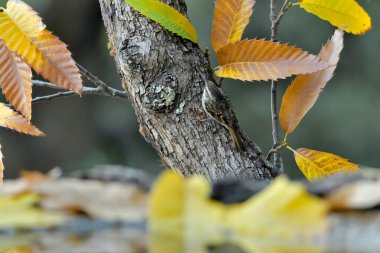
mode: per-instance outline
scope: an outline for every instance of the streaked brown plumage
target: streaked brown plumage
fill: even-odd
[[[226,98],[222,90],[212,82],[208,81],[205,86],[202,97],[202,104],[203,108],[207,113],[210,117],[217,121],[218,123],[223,125],[229,132],[235,147],[239,151],[243,150],[243,145],[241,137],[237,129],[237,122],[235,114],[232,108],[231,104]]]

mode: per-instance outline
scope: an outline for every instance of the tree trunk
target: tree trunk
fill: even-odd
[[[114,56],[123,87],[128,93],[140,124],[140,132],[145,138],[158,152],[165,166],[176,169],[181,173],[186,176],[196,173],[204,175],[210,180],[214,180],[230,176],[241,178],[270,179],[276,176],[272,167],[265,159],[260,150],[247,136],[240,128],[239,132],[243,135],[245,151],[239,152],[234,149],[232,141],[226,129],[211,119],[207,119],[201,105],[201,97],[206,80],[215,82],[207,56],[198,45],[182,38],[166,30],[159,25],[135,11],[122,0],[99,0],[105,25],[109,36],[110,53]],[[183,0],[166,0],[165,2],[185,14],[187,7]]]

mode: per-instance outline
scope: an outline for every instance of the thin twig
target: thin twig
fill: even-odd
[[[274,37],[277,37],[278,29],[279,23],[280,25],[281,20],[286,12],[292,7],[293,3],[292,4],[291,0],[285,0],[283,5],[274,23],[275,31],[276,36]]]
[[[124,99],[128,98],[128,97],[126,92],[115,89],[104,84],[106,88],[98,86],[96,88],[84,86],[82,89],[82,95],[102,95],[114,97],[124,98]],[[57,93],[49,95],[38,97],[32,99],[32,103],[36,103],[44,101],[48,101],[57,98],[62,97],[73,96],[78,95],[78,94],[72,91],[62,91]],[[33,86],[41,87],[45,88],[62,90],[63,89],[49,82],[37,80],[33,80]]]
[[[285,148],[289,145],[285,142],[281,143],[283,144],[276,146],[278,147],[273,147],[268,153],[266,158],[268,162],[270,160],[273,154],[277,153],[284,148]]]
[[[129,98],[127,97],[127,93],[122,91],[119,91],[109,86],[82,66],[78,64],[77,65],[79,68],[81,74],[96,86],[103,91],[104,94],[108,94],[111,96],[117,96],[125,98]]]
[[[274,166],[279,174],[283,173],[283,162],[278,148],[280,147],[279,139],[278,126],[278,121],[277,98],[277,82],[273,80],[271,84],[271,105],[272,125],[273,147],[268,155],[268,161],[271,157],[273,153],[274,157]],[[285,0],[281,10],[277,13],[277,0],[271,0],[270,5],[271,35],[271,41],[277,41],[278,31],[278,27],[283,16],[286,11],[290,8],[291,4],[290,0]]]

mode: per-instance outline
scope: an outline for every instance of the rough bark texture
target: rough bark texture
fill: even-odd
[[[208,58],[198,45],[183,39],[165,30],[158,24],[148,19],[132,9],[122,0],[99,0],[101,7],[103,18],[109,37],[111,52],[115,58],[124,89],[128,91],[130,98],[140,124],[140,132],[145,138],[157,151],[162,159],[165,166],[176,169],[186,176],[195,173],[204,174],[208,179],[213,180],[229,176],[259,179],[269,179],[273,178],[272,168],[263,157],[259,148],[240,130],[244,139],[246,151],[240,153],[235,150],[227,130],[210,119],[206,119],[201,103],[201,96],[205,82],[209,80],[215,82]],[[183,0],[167,0],[163,1],[186,14],[186,6]]]

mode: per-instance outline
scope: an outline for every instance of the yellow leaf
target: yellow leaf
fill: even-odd
[[[241,235],[255,236],[285,239],[296,238],[310,239],[315,235],[321,234],[327,230],[327,218],[328,208],[326,203],[322,200],[309,194],[303,185],[291,182],[284,177],[278,177],[272,184],[262,191],[243,203],[236,204],[229,206],[229,212],[225,219],[225,223],[236,231]]]
[[[32,125],[29,121],[6,106],[4,104],[0,103],[0,126],[4,127],[21,132],[27,134],[35,136],[44,136],[45,134],[39,130],[39,129]]]
[[[300,0],[299,4],[300,7],[322,19],[326,20],[336,27],[340,28],[344,28],[345,31],[355,34],[362,34],[368,31],[371,27],[371,18],[363,8],[354,0]]]
[[[20,28],[26,35],[30,37],[37,36],[40,31],[44,30],[46,26],[43,23],[41,19],[35,11],[33,11],[31,7],[22,1],[18,0],[8,0],[6,7],[8,7],[4,11]]]
[[[186,228],[186,233],[190,233],[201,230],[203,235],[214,229],[214,224],[220,224],[223,216],[223,208],[222,204],[215,201],[210,200],[208,196],[212,188],[206,180],[199,176],[195,176],[188,180],[171,171],[166,171],[160,176],[152,190],[149,201],[150,208],[149,219],[150,229],[157,232],[172,235],[178,234],[178,231],[184,231]]]
[[[0,39],[3,39],[6,45],[9,49],[17,54],[30,66],[39,74],[53,83],[60,87],[80,93],[82,88],[82,81],[77,67],[74,60],[72,59],[71,54],[66,45],[50,32],[46,30],[40,30],[45,27],[40,23],[41,21],[34,11],[20,0],[13,0],[11,5],[1,13],[0,11]],[[31,23],[25,25],[25,19],[31,17]],[[36,29],[32,29],[31,26],[36,26]]]
[[[244,30],[248,24],[252,13],[255,0],[217,0],[215,3],[215,8],[213,21],[213,25],[211,35],[211,43],[213,48],[216,53],[223,47],[229,44],[232,44],[240,40],[243,34]]]
[[[64,219],[61,215],[48,213],[41,210],[34,206],[39,202],[39,195],[32,193],[28,193],[18,196],[12,196],[0,195],[0,228],[4,229],[13,228],[32,228],[51,227],[62,223]]]
[[[42,30],[39,35],[32,40],[34,44],[42,55],[42,63],[32,67],[44,77],[56,85],[66,89],[72,90],[80,94],[82,89],[82,82],[80,74],[75,62],[72,58],[70,52],[65,44],[59,40],[60,39],[47,30]]]
[[[14,107],[17,110],[25,117],[29,120],[31,119],[31,111],[32,89],[32,72],[28,65],[23,62],[19,57],[15,55],[5,46],[4,41],[0,39],[0,86],[6,98]]]
[[[298,166],[307,179],[311,181],[325,177],[340,172],[346,173],[359,172],[361,171],[357,164],[352,163],[345,159],[330,153],[323,152],[302,148],[293,151],[294,153],[295,159]]]
[[[326,68],[330,65],[322,61],[317,57],[306,52],[298,48],[275,42],[262,40],[244,40],[226,46],[219,51],[217,56],[221,66],[217,67],[215,74],[220,77],[238,79],[245,81],[262,80],[273,80],[282,79],[294,75],[312,73]]]
[[[126,3],[142,14],[151,19],[159,23],[165,28],[170,31],[186,39],[188,39],[197,44],[197,34],[195,29],[188,19],[174,8],[166,4],[156,0],[125,0]]]
[[[229,205],[210,199],[211,186],[203,177],[195,176],[187,180],[172,172],[166,172],[161,175],[153,188],[150,198],[149,226],[152,232],[156,252],[169,252],[163,238],[167,235],[171,240],[183,242],[175,249],[186,247],[187,243],[191,242],[191,250],[187,252],[199,252],[194,249],[199,249],[209,241],[217,242],[225,235],[264,238],[293,239],[297,238],[308,239],[325,231],[327,227],[327,206],[324,201],[308,194],[304,186],[290,182],[285,178],[280,178],[264,190],[243,203],[238,203]]]
[[[339,60],[339,56],[343,48],[343,30],[336,30],[336,31],[332,38],[324,46],[319,54],[319,58],[324,61],[329,63],[331,67],[325,69],[311,74],[301,75],[297,76],[297,77],[288,88],[285,93],[283,98],[280,113],[280,124],[284,131],[289,134],[294,131],[303,118],[316,102],[320,94],[327,83],[333,76],[337,64]]]
[[[149,213],[150,229],[154,231],[159,230],[157,231],[163,230],[163,227],[168,227],[175,234],[176,232],[182,224],[183,217],[185,208],[184,200],[185,192],[184,186],[185,182],[183,178],[173,172],[168,170],[161,174],[157,180],[150,194],[149,203]],[[172,223],[169,225],[163,225],[167,223],[167,222]]]

